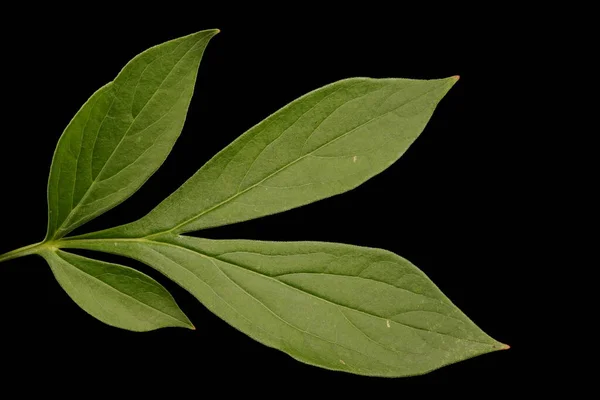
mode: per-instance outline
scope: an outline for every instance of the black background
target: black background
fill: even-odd
[[[32,22],[15,16],[23,31],[2,32],[12,39],[4,44],[4,125],[0,163],[2,227],[0,253],[43,239],[46,225],[46,182],[53,151],[60,134],[79,107],[98,88],[113,78],[127,61],[150,46],[203,29],[221,28],[206,49],[184,131],[164,165],[132,198],[76,231],[81,233],[129,222],[142,216],[191,176],[205,161],[254,124],[302,94],[336,80],[356,76],[382,77],[439,78],[458,74],[462,77],[441,103],[424,132],[397,163],[353,191],[297,209],[256,220],[197,233],[203,237],[278,240],[320,240],[384,248],[408,258],[426,273],[448,297],[488,334],[513,348],[454,364],[424,376],[402,379],[370,378],[323,370],[299,363],[283,353],[258,344],[211,314],[189,294],[137,262],[103,254],[103,259],[136,267],[156,278],[169,289],[198,330],[168,329],[139,334],[105,326],[78,308],[59,287],[42,258],[32,256],[0,264],[0,297],[3,364],[10,364],[14,376],[84,375],[81,380],[112,385],[109,375],[118,379],[140,374],[146,382],[174,384],[164,376],[191,376],[210,388],[224,376],[251,392],[274,379],[288,386],[300,382],[391,390],[414,384],[450,382],[469,384],[475,382],[510,383],[517,377],[516,356],[521,352],[514,283],[509,268],[518,248],[518,234],[513,234],[510,203],[514,202],[506,160],[513,157],[503,143],[504,128],[510,124],[497,96],[504,90],[502,74],[513,64],[504,39],[455,19],[444,23],[461,10],[449,9],[434,23],[428,13],[409,14],[395,20],[372,20],[365,15],[293,20],[293,9],[283,23],[263,15],[263,19],[245,18],[242,10],[236,18],[210,17],[208,12],[187,21],[157,12],[150,17],[126,19],[108,13],[99,21],[88,21],[84,15]]]

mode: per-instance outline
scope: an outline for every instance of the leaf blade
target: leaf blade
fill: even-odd
[[[214,313],[236,328],[262,343],[280,350],[303,362],[325,368],[367,375],[396,377],[422,374],[449,364],[482,354],[503,349],[503,345],[487,335],[450,302],[436,286],[417,268],[405,259],[384,250],[330,243],[310,242],[264,242],[240,240],[219,241],[180,236],[164,235],[160,240],[136,239],[108,239],[74,240],[64,245],[119,254],[144,262],[167,276],[189,291]]]
[[[181,131],[193,91],[199,63],[208,42],[218,31],[210,29],[167,42],[144,51],[129,62],[113,81],[96,91],[78,112],[65,130],[58,143],[53,159],[48,185],[49,220],[47,234],[47,240],[60,238],[77,227],[119,204],[130,196],[149,178],[165,159]]]
[[[455,83],[456,77],[433,80],[353,78],[333,83],[309,93],[280,110],[248,131],[215,156],[181,187],[147,215],[135,222],[83,237],[141,237],[165,232],[182,233],[243,221],[287,210],[351,190],[387,168],[403,154],[423,130],[438,103]]]
[[[165,288],[153,279],[138,271],[118,264],[108,263],[73,254],[59,250],[46,250],[40,253],[47,261],[55,277],[61,286],[73,301],[89,314],[99,320],[111,326],[138,332],[148,331],[166,327],[182,327],[190,329],[195,329],[189,320],[179,308],[173,298]]]

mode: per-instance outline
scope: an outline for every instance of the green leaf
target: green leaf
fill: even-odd
[[[366,375],[397,377],[422,374],[448,364],[507,347],[484,333],[444,296],[436,286],[416,267],[408,261],[392,253],[382,250],[339,244],[311,242],[263,242],[239,240],[217,241],[174,235],[164,235],[160,240],[136,239],[98,239],[65,241],[63,246],[103,251],[128,256],[150,265],[189,291],[209,309],[236,328],[262,343],[281,350],[303,362],[321,367]]]
[[[162,164],[181,132],[193,91],[199,63],[207,43],[218,31],[210,30],[200,32],[153,47],[137,56],[125,66],[115,79],[94,93],[74,117],[59,140],[53,159],[48,185],[49,218],[47,240],[59,238],[81,225],[121,203],[135,192],[154,172]]]
[[[387,168],[403,154],[423,130],[438,103],[456,81],[457,77],[431,80],[354,78],[340,81],[311,92],[288,105],[248,131],[215,156],[181,187],[146,216],[135,222],[85,237],[140,237],[168,232],[181,233],[243,221],[287,210],[350,190]]]
[[[86,312],[105,323],[117,327],[134,331],[148,331],[165,327],[182,327],[194,329],[193,325],[179,308],[167,290],[154,280],[146,275],[130,268],[115,264],[103,262],[57,250],[44,250],[39,253],[46,259],[59,283],[71,298]]]
[[[459,77],[429,80],[352,78],[328,85],[299,98],[246,132],[202,167],[190,180],[143,218],[127,225],[65,239],[67,233],[130,197],[163,162],[181,131],[194,87],[198,65],[208,41],[218,30],[200,32],[153,47],[132,60],[113,81],[96,92],[77,114],[60,138],[52,164],[48,187],[49,217],[46,241],[0,255],[0,262],[31,254],[43,255],[62,287],[85,311],[108,324],[140,332],[167,326],[193,327],[167,291],[150,277],[129,268],[67,253],[60,248],[79,248],[123,255],[144,262],[185,288],[222,319],[253,338],[314,366],[366,375],[393,377],[417,375],[478,355],[508,348],[483,332],[453,304],[417,267],[399,256],[383,250],[331,243],[299,242],[216,241],[179,235],[183,233],[248,220],[291,209],[351,190],[390,166],[403,154],[424,129],[435,108]]]

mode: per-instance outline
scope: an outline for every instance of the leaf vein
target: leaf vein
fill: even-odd
[[[315,104],[306,111],[304,112],[275,138],[263,148],[260,152],[254,159],[251,164],[248,168],[237,189],[236,192],[239,192],[239,190],[243,184],[246,178],[252,169],[255,163],[266,150],[283,136],[290,129],[295,126],[297,122],[314,109],[324,101],[329,98],[343,89],[349,89],[357,85],[362,82],[358,82],[346,88],[341,87],[332,92],[321,99]],[[319,125],[320,126],[323,121],[329,117],[329,115],[323,119]],[[303,146],[300,152],[300,154],[303,152],[304,146]],[[309,136],[314,133],[314,129]]]

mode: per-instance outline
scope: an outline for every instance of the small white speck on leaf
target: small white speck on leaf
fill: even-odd
[[[340,363],[344,364],[342,365],[346,365],[346,364],[343,360],[340,359],[340,361],[339,359]]]
[[[355,155],[353,158],[353,162],[356,163],[358,157]]]
[[[386,324],[388,328],[392,327],[390,325],[390,320],[386,320]]]

